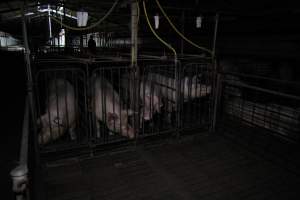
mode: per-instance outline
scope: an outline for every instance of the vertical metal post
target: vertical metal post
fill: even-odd
[[[26,96],[25,103],[25,108],[23,121],[22,134],[20,153],[19,166],[18,166],[12,170],[10,174],[12,179],[12,189],[15,194],[16,194],[16,198],[17,200],[30,199],[29,194],[29,190],[28,186],[29,182],[28,177],[28,146],[29,126],[29,114],[28,103],[28,99]]]
[[[137,63],[138,38],[138,26],[137,21],[138,23],[137,14],[138,16],[137,5],[138,7],[136,0],[132,0],[131,5],[131,65],[132,67],[136,67]]]
[[[184,25],[185,19],[185,15],[184,11],[182,11],[181,22],[181,31],[184,36],[185,32],[185,28]],[[181,39],[181,54],[183,54],[184,46],[184,41],[185,40]]]
[[[175,104],[176,112],[175,110],[176,115],[175,119],[176,123],[176,136],[178,137],[180,136],[181,120],[181,85],[181,71],[180,63],[178,60],[177,56],[175,55],[174,61],[175,69],[175,88],[177,88],[176,93],[176,100]]]
[[[216,46],[217,34],[218,30],[219,18],[219,14],[217,13],[216,12],[215,19],[214,33],[213,40],[213,46],[212,50],[213,54],[213,60],[215,57],[215,50]]]
[[[30,56],[30,51],[28,41],[27,29],[26,24],[26,18],[24,12],[24,7],[22,7],[22,27],[24,44],[25,50],[24,54],[25,58],[26,69],[27,75],[27,89],[29,101],[30,111],[32,118],[34,124],[36,121],[36,113],[34,107],[33,85],[33,83],[32,72]],[[37,140],[36,130],[35,127],[37,126],[33,126],[34,128],[35,137],[33,138]],[[36,143],[37,147],[36,150],[38,150],[38,144]]]
[[[83,52],[82,53],[83,50],[83,35],[81,33],[80,38],[80,49],[81,55]]]
[[[28,37],[27,33],[26,20],[24,12],[24,8],[22,8],[22,26],[24,43],[25,51],[25,58],[27,77],[27,84],[28,100],[33,130],[33,137],[30,138],[33,140],[34,155],[35,165],[37,169],[40,165],[40,156],[38,140],[36,124],[37,119],[34,101],[34,95],[33,91],[34,91],[32,74],[32,70],[30,56],[30,51],[28,43]],[[39,184],[37,183],[37,185],[41,185]]]
[[[33,140],[34,158],[35,161],[34,166],[38,167],[40,162],[39,157],[39,148],[37,135],[36,122],[36,113],[34,105],[34,96],[33,92],[34,88],[33,85],[32,70],[30,56],[30,51],[28,41],[27,29],[26,24],[26,18],[24,9],[23,5],[21,9],[22,15],[22,26],[24,45],[25,49],[24,53],[24,57],[26,66],[27,80],[27,86],[28,100],[29,108],[32,124],[33,130],[33,134],[31,138],[29,135],[29,140]]]
[[[213,72],[214,76],[213,88],[214,93],[213,97],[214,97],[212,123],[211,128],[211,132],[215,132],[216,128],[217,115],[217,111],[220,94],[218,93],[221,91],[220,88],[221,81],[220,80],[221,78],[217,71],[216,58],[216,43],[218,27],[219,19],[219,15],[220,14],[216,13],[215,18],[215,23],[213,40],[212,57]]]
[[[65,32],[65,42],[64,51],[67,52],[67,49],[69,45],[68,42],[68,36],[67,38],[68,33],[68,29],[66,27]],[[63,3],[63,20],[65,23],[66,19],[66,13],[65,4],[65,0],[63,0],[62,5]]]
[[[132,69],[131,73],[132,75],[131,82],[130,86],[133,87],[133,100],[130,107],[133,109],[134,113],[134,123],[133,127],[134,127],[136,138],[137,139],[140,120],[139,115],[139,95],[140,89],[139,84],[140,86],[140,80],[139,76],[140,72],[138,67],[137,64],[138,42],[138,7],[137,2],[136,0],[132,0],[131,3],[131,65]]]
[[[50,6],[48,3],[48,21],[49,35],[49,41],[51,41],[52,35],[52,26],[51,21],[50,10]]]

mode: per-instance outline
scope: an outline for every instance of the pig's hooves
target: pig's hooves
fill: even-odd
[[[38,136],[38,144],[41,145],[42,145],[42,140],[40,136]]]
[[[74,131],[70,131],[70,134],[69,132],[71,140],[76,140],[77,138],[77,136],[75,132]]]
[[[109,131],[109,136],[113,136],[115,134],[113,132]]]
[[[96,135],[97,138],[100,138],[101,137],[100,130],[97,130]]]
[[[42,136],[40,135],[38,135],[38,144],[40,145],[44,145],[46,143]]]

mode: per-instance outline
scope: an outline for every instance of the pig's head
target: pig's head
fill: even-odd
[[[50,116],[50,120],[48,114],[43,114],[37,121],[37,125],[40,131],[38,136],[38,140],[39,144],[46,144],[50,142],[51,141],[55,140],[61,136],[63,134],[64,128],[62,121],[56,116]]]
[[[131,139],[133,139],[135,135],[134,129],[133,129],[128,122],[128,117],[134,114],[132,110],[122,110],[120,116],[118,114],[109,112],[107,115],[107,125],[109,130],[112,130],[121,134],[122,135]]]

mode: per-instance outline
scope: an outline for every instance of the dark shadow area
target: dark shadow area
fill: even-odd
[[[298,176],[267,161],[239,147],[235,144],[219,136],[203,134],[199,137],[194,137],[178,141],[171,144],[139,147],[135,150],[131,150],[87,159],[71,159],[49,163],[45,168],[44,172],[46,192],[49,199],[154,199],[270,199],[296,199],[299,194],[298,188],[300,181]]]
[[[12,199],[13,197],[11,186],[11,182],[9,173],[11,169],[17,165],[18,161],[20,144],[21,140],[22,125],[24,110],[24,106],[26,86],[26,81],[25,70],[22,53],[10,52],[6,52],[0,51],[1,67],[1,106],[2,122],[1,133],[2,137],[1,140],[1,144],[0,175],[1,178],[0,183],[1,193],[3,199]]]

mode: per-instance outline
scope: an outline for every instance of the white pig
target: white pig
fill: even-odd
[[[150,80],[144,81],[146,80],[142,80],[140,84],[140,92],[139,92],[141,100],[142,100],[143,108],[143,116],[144,120],[151,120],[154,114],[156,113],[160,113],[161,111],[162,103],[160,98],[158,92],[151,81]]]
[[[48,86],[48,97],[46,100],[46,113],[41,116],[38,120],[38,125],[41,125],[42,127],[41,131],[38,136],[39,144],[46,144],[59,138],[68,130],[72,140],[76,138],[75,129],[76,125],[75,121],[76,117],[76,107],[74,89],[72,85],[67,80],[63,79],[57,79],[55,80],[51,80]]]
[[[191,99],[203,97],[209,95],[211,92],[211,87],[212,86],[201,83],[198,83],[197,79],[201,77],[196,75],[191,78],[187,77],[185,77],[182,81],[181,94],[183,94],[184,99],[185,103],[188,99]]]
[[[184,96],[184,101],[188,101],[188,98],[192,99],[202,97],[207,95],[211,93],[211,86],[209,85],[198,83],[197,79],[200,77],[196,76],[196,75],[191,78],[187,77],[184,77],[181,81],[181,85],[180,94]],[[174,78],[172,78],[158,74],[154,73],[149,73],[148,76],[148,80],[149,78],[155,82],[156,91],[158,91],[159,90],[162,96],[174,102],[176,101],[176,92],[178,87]]]
[[[93,101],[94,103],[94,108],[96,120],[96,125],[97,131],[96,133],[97,137],[100,137],[100,126],[99,121],[105,122],[109,130],[112,131],[117,132],[124,136],[129,137],[127,138],[133,139],[135,135],[134,130],[128,123],[128,116],[133,114],[132,110],[123,109],[121,100],[119,95],[114,89],[112,85],[104,78],[94,77],[93,83],[94,97]]]
[[[176,84],[176,80],[173,78],[154,73],[149,73],[148,75],[148,79],[152,80],[154,83],[156,92],[163,98],[167,100],[168,102],[166,108],[166,109],[169,114],[168,118],[170,121],[170,114],[172,110],[176,110],[175,106],[176,100],[176,93],[178,90],[178,85]],[[204,84],[198,83],[197,79],[200,77],[196,76],[196,75],[191,78],[189,77],[185,77],[181,80],[180,85],[181,83],[180,95],[182,95],[184,102],[189,101],[187,100],[192,99],[202,97],[207,95],[210,94],[211,90],[211,86]]]
[[[141,115],[140,115],[142,120],[143,119],[147,121],[152,119],[154,114],[156,113],[160,113],[162,104],[158,94],[153,84],[150,80],[146,80],[142,78],[140,82],[140,87],[135,87],[137,93],[139,93],[139,99],[142,106]],[[123,76],[121,82],[124,89],[129,92],[130,100],[131,102],[135,94],[133,92],[134,88],[132,82],[130,80],[128,75],[124,75],[126,76]]]

